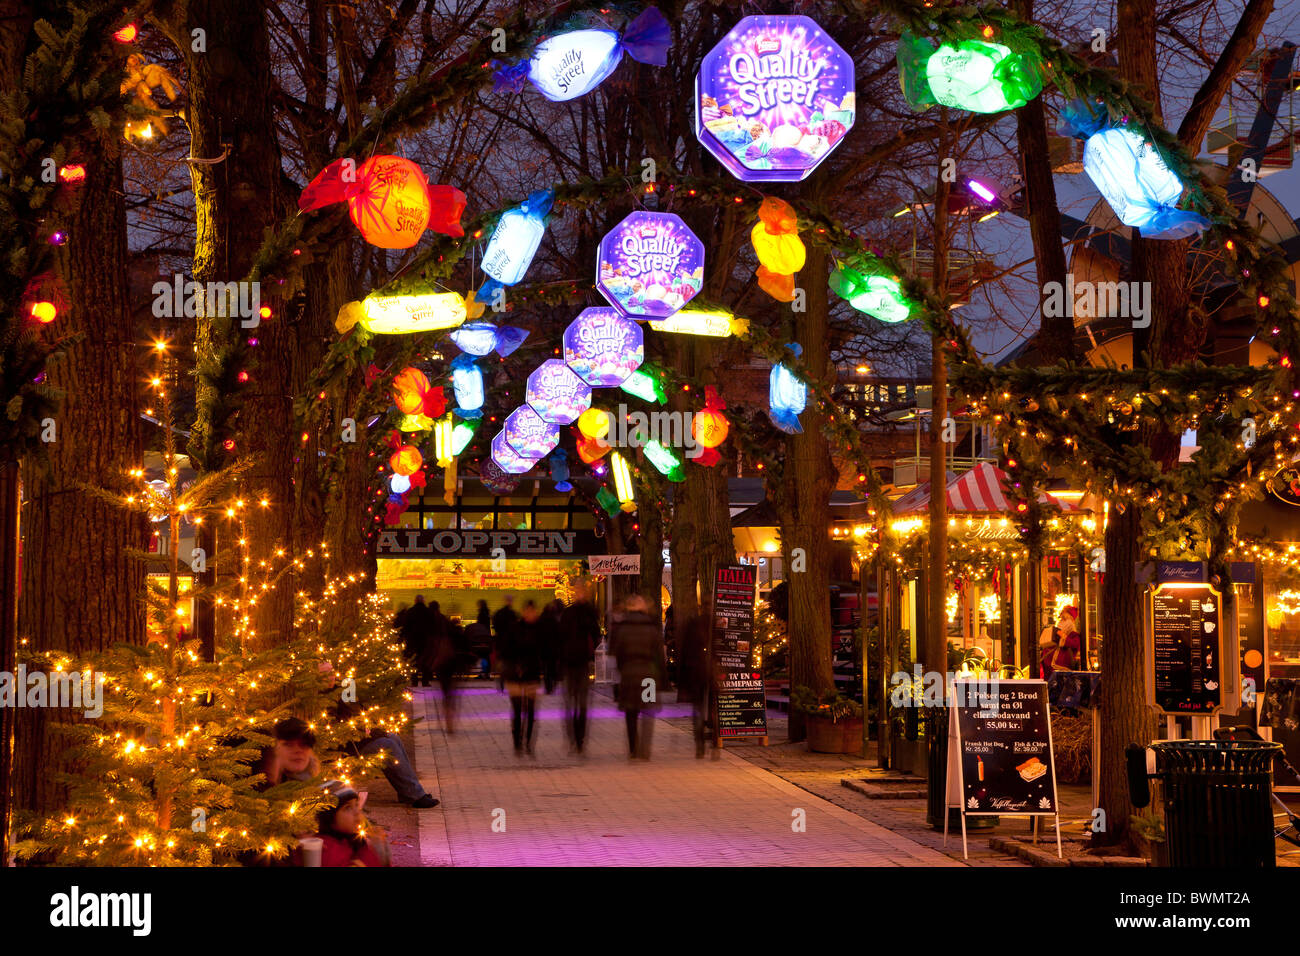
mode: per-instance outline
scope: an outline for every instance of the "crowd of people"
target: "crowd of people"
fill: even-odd
[[[533,755],[537,726],[537,697],[563,691],[564,730],[572,754],[584,755],[588,739],[588,714],[595,657],[604,637],[590,582],[579,581],[569,604],[554,600],[542,607],[530,598],[517,610],[510,594],[495,613],[480,599],[472,623],[465,625],[419,594],[392,622],[400,635],[411,685],[427,687],[436,679],[443,701],[443,730],[453,734],[457,722],[456,685],[458,677],[497,678],[499,690],[509,696],[511,737],[516,755]],[[670,608],[662,625],[643,598],[634,594],[622,604],[609,631],[606,652],[619,668],[614,693],[625,720],[629,760],[650,760],[654,719],[665,691],[675,685],[678,702],[691,702],[696,757],[704,756],[709,695],[708,618],[700,613],[685,622],[674,622]],[[323,783],[328,805],[317,814],[315,831],[302,833],[289,863],[305,866],[388,866],[392,857],[383,838],[367,831],[363,809],[368,795],[334,779]],[[269,787],[291,780],[309,782],[323,775],[314,733],[300,718],[287,718],[274,727],[274,743],[258,768]],[[403,804],[422,810],[437,807],[440,801],[423,788],[399,736],[369,727],[364,737],[344,749],[354,755],[383,755],[382,770]],[[357,717],[361,709],[338,699],[335,716],[345,721]],[[322,678],[329,689],[336,683],[328,665],[322,665]]]

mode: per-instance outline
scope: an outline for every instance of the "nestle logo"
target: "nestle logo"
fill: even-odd
[[[782,47],[782,43],[779,38],[771,37],[759,37],[755,43],[755,48],[757,52],[761,54],[766,53],[779,52]]]

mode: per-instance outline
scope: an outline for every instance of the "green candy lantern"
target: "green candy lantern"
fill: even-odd
[[[830,289],[844,299],[854,308],[887,323],[898,323],[908,320],[911,316],[914,303],[903,294],[899,280],[882,265],[873,262],[852,267],[841,264],[837,265],[829,280]]]
[[[936,46],[935,41],[905,33],[900,39],[897,52],[901,84],[905,97],[913,108],[920,111],[937,104],[978,113],[992,114],[1021,107],[1039,95],[1043,86],[1042,61],[1034,53],[1016,53],[1003,44],[974,39],[943,43]]]

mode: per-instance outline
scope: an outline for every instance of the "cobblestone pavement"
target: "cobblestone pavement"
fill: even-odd
[[[864,818],[725,749],[696,760],[689,731],[677,725],[685,709],[667,704],[655,724],[652,761],[628,760],[623,717],[606,694],[593,694],[586,755],[571,754],[562,726],[562,695],[538,696],[538,724],[533,756],[515,754],[509,731],[509,702],[492,681],[462,684],[455,733],[446,734],[440,694],[434,689],[414,689],[414,760],[424,786],[443,801],[442,807],[418,813],[420,865],[731,865],[954,866],[961,862]],[[802,817],[804,828],[798,833],[794,824]]]

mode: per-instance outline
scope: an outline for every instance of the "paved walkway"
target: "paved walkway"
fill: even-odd
[[[421,865],[490,866],[528,865],[943,866],[961,865],[947,856],[849,812],[725,750],[696,760],[689,732],[667,722],[683,712],[679,705],[666,705],[654,732],[653,761],[628,761],[623,716],[606,697],[593,695],[586,756],[571,755],[563,734],[561,693],[538,697],[538,725],[533,756],[515,755],[509,731],[509,701],[492,682],[462,684],[456,733],[445,734],[438,690],[414,689],[415,739],[414,763],[425,786],[444,802],[438,809],[418,813]]]

